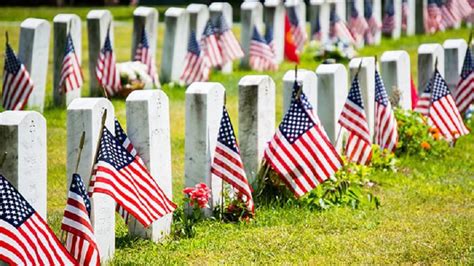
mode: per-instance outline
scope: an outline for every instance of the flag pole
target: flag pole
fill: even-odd
[[[6,45],[10,44],[9,43],[9,38],[8,31],[5,31]]]
[[[78,156],[76,161],[75,172],[76,174],[78,171],[78,169],[81,157],[82,151],[84,146],[85,138],[85,131],[83,131],[81,137],[80,141],[79,146]]]
[[[221,180],[221,203],[220,210],[221,208],[220,213],[221,211],[220,215],[221,215],[220,219],[223,220],[224,210],[224,182],[225,181]],[[224,107],[225,109],[226,101],[226,97],[227,99],[226,95],[227,95],[225,91],[224,92]],[[211,174],[212,176],[212,173]]]

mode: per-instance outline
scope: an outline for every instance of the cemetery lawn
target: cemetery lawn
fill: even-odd
[[[414,157],[399,158],[399,172],[377,172],[370,177],[377,183],[372,192],[380,198],[382,206],[378,209],[372,208],[352,209],[347,207],[335,208],[322,212],[291,206],[257,208],[257,218],[250,223],[230,224],[209,221],[198,225],[196,238],[176,240],[170,238],[159,244],[128,237],[123,223],[117,216],[117,250],[113,264],[209,264],[226,263],[239,264],[262,263],[309,263],[313,264],[342,263],[443,263],[474,264],[474,138],[472,134],[461,139],[453,149],[441,160],[432,158],[424,160]],[[52,108],[52,50],[51,46],[49,63],[46,116],[48,129],[48,221],[58,235],[66,194],[66,113],[64,109]],[[174,200],[181,205],[184,176],[184,88],[163,86],[170,99]],[[416,51],[420,43],[441,42],[449,38],[468,38],[469,32],[466,28],[428,36],[405,37],[398,41],[384,40],[382,46],[365,48],[359,52],[363,56],[380,56],[384,51],[403,49],[410,53],[412,65],[411,72],[416,77]],[[230,115],[237,128],[238,81],[244,76],[255,72],[237,70],[231,75],[213,74],[211,80],[223,83],[227,91],[227,103]],[[119,61],[129,60],[132,25],[129,20],[116,24],[115,50]],[[283,63],[279,71],[270,74],[277,84],[277,122],[282,118],[282,79],[284,72],[293,68],[293,64]],[[18,48],[19,22],[0,23],[0,44],[5,42],[3,31],[8,30],[13,48]],[[86,24],[83,24],[82,63],[86,81],[84,95],[88,93],[88,65]],[[7,20],[22,21],[26,16],[18,9],[0,8],[0,14],[5,14]],[[310,52],[305,52],[300,68],[315,70],[319,63],[314,61]],[[117,117],[125,124],[125,100],[113,100]],[[157,63],[160,63],[164,28],[160,23]],[[60,11],[44,8],[45,12],[53,13]],[[72,11],[86,14],[88,9]],[[235,26],[235,32],[239,37],[239,27]]]

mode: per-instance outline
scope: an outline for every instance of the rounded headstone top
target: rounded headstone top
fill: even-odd
[[[227,9],[228,10],[232,10],[232,6],[228,3],[226,2],[213,2],[209,7],[210,10],[215,11],[223,11]]]
[[[337,72],[346,71],[345,66],[342,64],[337,63],[335,64],[320,64],[316,70],[316,74],[332,74]]]
[[[198,13],[202,11],[202,10],[206,10],[208,9],[207,5],[203,4],[199,4],[194,3],[190,4],[189,4],[186,9],[189,13]]]
[[[381,57],[381,61],[393,61],[397,60],[401,58],[409,58],[409,54],[404,50],[397,50],[395,51],[387,51],[383,53]]]
[[[215,82],[194,82],[187,88],[186,93],[187,94],[207,94],[213,91],[220,91],[225,92],[225,89],[221,83]]]
[[[349,63],[349,68],[358,68],[362,60],[362,67],[364,67],[371,66],[375,64],[375,58],[373,57],[359,57],[357,58],[353,58]]]
[[[89,97],[85,98],[77,98],[75,99],[68,105],[67,110],[74,110],[89,109],[93,109],[97,107],[98,106],[104,106],[108,105],[112,107],[113,109],[113,106],[111,102],[107,99],[102,97]]]
[[[151,14],[158,14],[158,12],[156,8],[140,6],[136,8],[133,13],[134,16],[147,16]]]
[[[437,50],[442,50],[443,48],[440,44],[436,43],[430,43],[426,44],[421,44],[418,48],[418,52],[419,54],[432,53],[436,51]]]
[[[266,75],[247,75],[243,77],[242,77],[239,82],[238,85],[241,86],[248,86],[260,84],[265,82],[269,82],[274,83],[273,79],[270,76]]]
[[[257,8],[262,8],[262,4],[259,2],[246,2],[248,1],[241,3],[241,9],[249,10]]]
[[[165,92],[161,90],[136,90],[131,93],[130,93],[126,99],[127,103],[129,101],[150,101],[156,98],[161,98],[166,97],[167,99],[167,96]]]
[[[445,49],[449,49],[462,48],[466,49],[467,45],[467,42],[463,39],[449,39],[444,41],[443,46]]]
[[[298,69],[297,78],[298,81],[301,81],[305,79],[313,79],[316,83],[317,77],[315,72],[304,69]],[[294,81],[295,77],[295,70],[289,70],[284,74],[283,79],[283,81]]]
[[[108,10],[90,10],[87,15],[87,19],[99,19],[105,17],[111,17],[112,15],[110,11]]]
[[[165,12],[165,16],[173,17],[177,17],[185,14],[186,12],[187,11],[183,8],[171,7],[172,8],[168,8]]]
[[[22,22],[20,26],[23,28],[36,28],[44,25],[49,27],[49,23],[48,21],[44,19],[32,18],[27,18]]]
[[[265,0],[264,4],[265,6],[274,7],[281,5],[282,5],[282,1],[280,0]]]
[[[80,21],[81,20],[79,16],[75,14],[58,14],[53,18],[53,22],[68,22],[74,20]]]
[[[324,0],[310,0],[310,4],[313,5],[323,4],[324,2]]]
[[[24,122],[30,122],[32,121],[46,123],[46,121],[42,114],[38,112],[34,111],[5,111],[1,113],[0,114],[0,123],[3,125],[18,125]]]

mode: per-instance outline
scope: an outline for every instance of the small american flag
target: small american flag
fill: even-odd
[[[250,43],[249,52],[249,64],[252,69],[259,71],[274,70],[278,69],[278,65],[275,60],[275,55],[272,49],[268,43],[261,36],[258,31],[256,27],[254,26],[252,38]]]
[[[135,57],[134,59],[141,62],[147,66],[147,73],[152,77],[155,88],[160,86],[158,75],[156,68],[155,59],[151,53],[148,41],[147,33],[146,32],[145,27],[143,27],[141,36],[140,41],[137,46],[136,48]]]
[[[375,143],[379,145],[382,149],[386,149],[392,152],[394,152],[396,148],[398,141],[397,121],[396,120],[386,91],[382,80],[377,70],[375,72],[375,138]]]
[[[297,6],[291,6],[287,8],[288,17],[290,22],[291,28],[290,28],[293,38],[295,44],[300,52],[302,51],[307,40],[307,36],[305,24],[305,19],[303,18],[299,18],[296,10]]]
[[[366,31],[365,38],[365,42],[368,44],[374,44],[375,42],[375,38],[376,34],[380,32],[382,26],[381,24],[376,18],[373,13],[373,11],[372,0],[365,0],[364,5],[364,16],[366,20],[369,27],[370,28]]]
[[[366,164],[370,162],[372,154],[370,135],[369,129],[364,109],[358,78],[356,76],[353,81],[345,104],[342,110],[338,123],[349,132],[349,136],[347,142],[345,150],[347,156],[349,160],[360,164]]]
[[[98,193],[106,194],[110,196],[130,214],[136,218],[144,227],[148,227],[152,222],[165,215],[175,210],[176,206],[164,193],[150,174],[142,161],[125,149],[118,139],[114,137],[108,129],[104,127],[102,136],[100,141],[97,160],[94,167],[94,173],[91,179],[89,190],[89,194]]]
[[[246,205],[248,210],[254,214],[254,203],[252,197],[252,191],[247,179],[235,135],[231,121],[225,106],[223,109],[223,114],[220,125],[216,148],[215,155],[211,169],[212,173],[231,185],[238,195]]]
[[[473,10],[468,0],[448,0],[446,4],[446,5],[456,22],[456,23],[462,21],[462,20],[467,18],[471,15]]]
[[[319,184],[325,181],[342,167],[342,160],[335,149],[330,142],[324,130],[316,120],[315,122],[316,115],[312,111],[309,102],[303,98],[304,94],[301,90],[300,84],[295,83],[292,100],[289,108],[278,128],[276,133],[266,149],[264,155],[265,159],[280,176],[289,189],[293,192],[295,196],[300,197],[313,189]],[[300,98],[296,97],[299,91],[301,94]]]
[[[67,233],[66,238],[66,247],[69,252],[77,261],[81,265],[100,265],[100,258],[96,240],[90,220],[91,206],[89,197],[88,197],[86,189],[81,177],[77,174],[73,174],[71,184],[69,189],[67,202],[61,226],[61,229]]]
[[[59,85],[59,89],[60,93],[66,93],[80,88],[83,84],[83,75],[81,69],[80,63],[75,52],[73,41],[70,33],[68,33],[66,39],[66,44],[65,55],[63,61]]]
[[[335,7],[332,7],[330,13],[330,30],[329,35],[332,40],[336,42],[338,40],[352,44],[356,44],[356,42],[351,33],[345,24],[340,18],[336,11]]]
[[[407,29],[408,18],[409,12],[409,7],[408,0],[402,0],[401,13],[402,11],[401,26],[402,31],[406,31]]]
[[[24,198],[17,190],[4,176],[0,175],[0,260],[12,265],[75,265],[76,262],[60,242],[48,225],[43,219]]]
[[[115,55],[113,51],[112,46],[110,39],[110,27],[107,31],[107,33],[104,44],[100,52],[96,68],[96,74],[99,84],[106,90],[108,95],[111,96],[122,90],[120,76],[116,66],[116,62]]]
[[[359,14],[359,12],[356,7],[354,1],[352,1],[351,4],[351,12],[348,25],[350,29],[353,36],[356,40],[359,43],[364,40],[365,33],[369,30],[369,26],[367,22],[363,16]]]
[[[382,32],[387,35],[393,34],[392,33],[395,28],[395,10],[393,0],[388,0],[385,5],[385,10],[382,22]]]
[[[229,27],[222,13],[217,19],[217,21],[215,25],[218,36],[218,42],[222,57],[222,65],[232,61],[243,57],[244,55],[243,51],[239,43],[234,35],[232,31]]]
[[[204,55],[213,67],[221,66],[223,60],[219,46],[217,34],[211,20],[208,20],[203,33],[201,40],[202,51]]]
[[[421,95],[418,99],[416,106],[414,110],[414,111],[419,113],[427,117],[429,116],[429,109],[431,104],[432,84],[432,80],[430,80],[427,85],[425,89]]]
[[[4,66],[3,92],[2,90],[3,109],[8,110],[23,110],[27,103],[30,95],[34,88],[33,80],[32,82],[29,74],[24,65],[15,54],[13,50],[7,42]]]
[[[469,131],[466,127],[458,110],[445,81],[436,68],[432,82],[433,86],[433,90],[431,100],[431,104],[429,112],[429,116],[430,120],[436,128],[438,128],[442,135],[448,140],[454,140],[469,133]]]
[[[425,31],[431,33],[437,32],[438,31],[444,29],[442,23],[442,16],[441,11],[436,1],[437,0],[428,0],[428,3],[425,11],[424,12],[424,21]]]
[[[273,29],[270,25],[266,25],[265,38],[266,43],[269,45],[272,51],[275,55],[276,56],[275,48],[275,44],[273,36]]]
[[[465,114],[469,107],[474,101],[474,66],[470,47],[468,46],[465,56],[463,66],[458,84],[457,83],[455,98],[456,104],[461,114]]]
[[[452,27],[458,22],[451,12],[448,8],[446,4],[442,1],[438,1],[438,6],[440,10],[442,19],[441,21],[443,29],[451,28]]]
[[[188,49],[184,64],[185,64],[182,75],[181,75],[180,79],[188,85],[193,82],[202,81],[207,81],[209,78],[209,76],[211,65],[207,56],[204,56],[197,41],[194,31],[191,31],[188,44]]]

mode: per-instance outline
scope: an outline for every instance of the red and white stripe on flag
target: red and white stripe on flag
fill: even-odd
[[[122,89],[120,75],[116,66],[116,62],[115,55],[113,51],[108,30],[105,40],[104,45],[100,51],[96,67],[96,74],[99,84],[106,90],[108,95],[110,96],[114,95]]]
[[[31,206],[8,180],[4,176],[0,175],[0,199],[8,198],[11,200],[4,200],[0,201],[0,210],[2,210],[0,217],[0,260],[12,265],[76,265],[76,261],[70,255],[41,216],[37,214]]]
[[[374,129],[375,133],[375,143],[381,147],[382,149],[386,149],[394,153],[398,142],[398,131],[397,122],[389,100],[388,95],[385,89],[382,79],[377,71],[375,73],[375,125]]]
[[[81,70],[81,66],[75,51],[71,35],[68,33],[65,55],[63,59],[60,77],[59,86],[59,90],[61,94],[69,92],[80,88],[83,84],[83,75]]]
[[[135,54],[135,60],[139,61],[146,65],[147,67],[147,74],[149,74],[152,79],[154,84],[156,87],[160,86],[159,78],[157,73],[155,61],[153,57],[150,52],[149,48],[145,47],[140,43],[137,47],[137,50]]]

